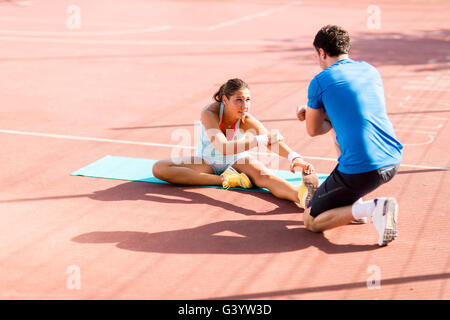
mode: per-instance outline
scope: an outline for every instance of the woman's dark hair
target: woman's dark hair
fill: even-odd
[[[214,100],[220,103],[222,100],[224,95],[229,99],[236,91],[244,89],[249,89],[249,87],[247,83],[240,79],[236,78],[228,80],[225,84],[223,84],[217,92],[213,95]]]
[[[350,38],[348,32],[339,26],[333,25],[329,25],[322,27],[316,35],[313,44],[318,52],[321,47],[329,56],[334,57],[338,56],[342,54],[348,54],[350,50]]]

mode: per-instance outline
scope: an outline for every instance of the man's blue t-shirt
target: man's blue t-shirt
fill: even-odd
[[[354,174],[367,172],[398,163],[401,161],[403,145],[396,139],[393,127],[387,115],[385,104],[384,90],[381,77],[376,68],[365,62],[348,59],[344,59],[335,63],[314,77],[308,88],[308,107],[315,109],[324,108],[336,133],[341,154],[338,160],[338,171],[347,174]]]

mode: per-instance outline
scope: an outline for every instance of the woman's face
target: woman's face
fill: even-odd
[[[229,99],[225,96],[223,97],[223,101],[225,105],[228,109],[235,117],[240,119],[244,118],[249,109],[251,102],[250,90],[247,88],[240,90],[236,91]]]

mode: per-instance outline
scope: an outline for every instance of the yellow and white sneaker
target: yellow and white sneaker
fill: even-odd
[[[221,175],[224,179],[222,186],[227,189],[231,187],[251,188],[252,184],[250,180],[246,174],[244,173],[240,173],[230,166],[230,167],[225,170]]]
[[[317,189],[319,185],[319,180],[317,174],[313,173],[308,175],[302,172],[302,182],[298,192],[298,195],[300,203],[300,207],[304,209],[306,209],[307,205],[311,199],[313,195]]]

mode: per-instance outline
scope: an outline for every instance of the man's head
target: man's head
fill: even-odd
[[[347,57],[351,47],[350,42],[350,38],[348,32],[342,28],[338,26],[334,25],[329,25],[322,27],[316,35],[313,44],[316,50],[318,57],[320,66],[324,69],[328,67],[336,61]]]

